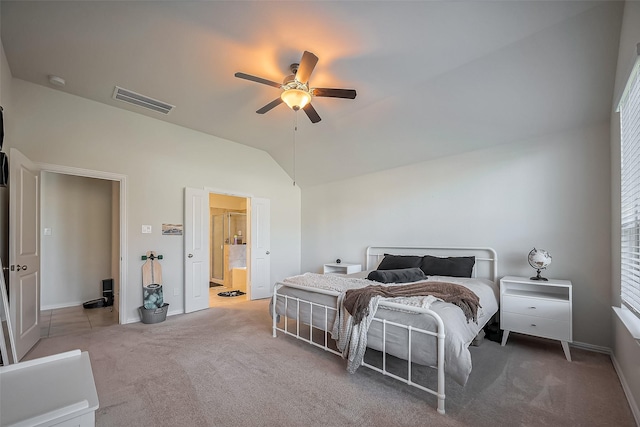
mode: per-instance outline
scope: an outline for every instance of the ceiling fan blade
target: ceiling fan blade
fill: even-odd
[[[283,102],[281,98],[279,97],[274,100],[268,104],[257,110],[256,113],[261,114],[263,114],[267,112],[277,106]]]
[[[318,57],[311,52],[305,51],[303,55],[296,74],[296,79],[300,82],[305,84],[307,83],[314,68],[318,61]]]
[[[337,98],[356,99],[356,90],[350,89],[342,89],[320,88],[313,88],[312,91],[314,96],[321,97],[332,97]]]
[[[280,83],[275,82],[265,79],[247,74],[246,73],[236,72],[238,73],[234,73],[235,77],[252,81],[279,88],[282,87]]]
[[[303,109],[307,116],[308,116],[312,123],[316,123],[320,121],[321,121],[321,119],[317,112],[311,104],[310,103],[303,107]]]

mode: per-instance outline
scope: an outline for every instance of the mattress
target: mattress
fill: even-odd
[[[441,317],[445,326],[445,373],[464,386],[472,369],[471,355],[468,348],[471,342],[485,325],[498,310],[499,289],[495,283],[487,279],[440,276],[430,276],[427,281],[449,282],[464,286],[473,291],[480,299],[477,323],[472,320],[468,321],[460,308],[453,304],[440,301],[433,302],[429,308]],[[277,297],[276,313],[281,316],[285,314],[290,318],[299,318],[302,323],[327,331],[331,330],[336,314],[337,296],[348,289],[357,288],[380,283],[357,277],[306,273],[302,275],[290,277],[279,283],[278,295],[286,295],[300,299],[300,302],[290,299],[285,303],[284,297]],[[429,331],[436,331],[436,323],[433,317],[427,314],[417,314],[385,307],[385,299],[381,299],[375,317]],[[413,331],[411,339],[412,343],[411,358],[412,362],[428,366],[437,366],[437,342],[436,337]],[[384,349],[388,354],[408,360],[408,329],[386,324],[386,344]],[[367,347],[383,352],[383,327],[381,322],[372,322],[367,334]],[[334,309],[326,309],[320,306],[327,306]]]

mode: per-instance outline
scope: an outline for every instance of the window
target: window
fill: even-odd
[[[621,133],[621,297],[624,304],[640,318],[640,60],[637,60],[619,106]]]

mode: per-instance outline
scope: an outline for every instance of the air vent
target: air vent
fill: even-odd
[[[169,114],[175,106],[148,97],[120,87],[116,86],[113,95],[114,99],[132,104],[164,114]]]

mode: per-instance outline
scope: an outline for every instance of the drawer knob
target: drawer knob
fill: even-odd
[[[535,306],[531,306],[531,307],[528,308],[530,309],[536,309],[536,307]]]

